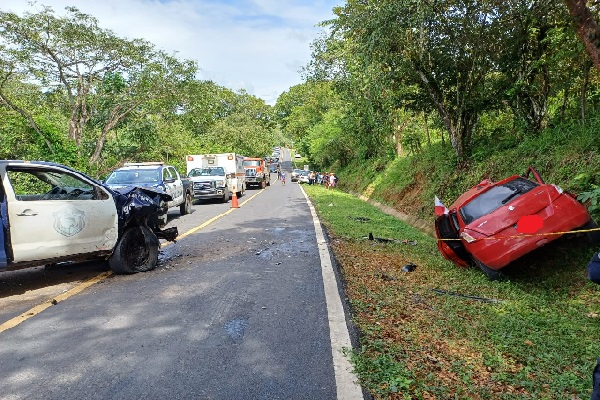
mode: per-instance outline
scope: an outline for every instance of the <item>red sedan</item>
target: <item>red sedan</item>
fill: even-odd
[[[436,199],[436,217],[435,225],[439,249],[444,257],[460,266],[468,266],[473,263],[483,270],[490,279],[498,279],[502,276],[499,271],[513,261],[575,229],[591,229],[599,227],[591,218],[585,207],[576,200],[575,196],[552,184],[545,184],[535,169],[530,166],[525,177],[515,175],[498,182],[484,180],[463,194],[447,209]],[[591,240],[595,239],[600,233],[593,231],[587,236]],[[532,171],[535,180],[527,179]]]

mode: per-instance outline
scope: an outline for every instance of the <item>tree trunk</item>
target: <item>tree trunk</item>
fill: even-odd
[[[587,52],[592,62],[596,69],[600,70],[600,28],[593,15],[586,5],[586,0],[564,0],[572,19],[577,35],[584,45]]]
[[[138,107],[140,103],[136,101],[132,106],[121,113],[122,107],[117,105],[114,109],[112,109],[108,120],[104,126],[102,130],[101,134],[96,143],[95,150],[89,161],[90,164],[96,164],[100,158],[104,143],[106,139],[108,132],[115,128],[125,117]]]
[[[587,102],[587,98],[586,96],[589,85],[590,71],[592,64],[591,62],[586,62],[584,65],[584,78],[581,90],[581,115],[582,121],[585,121],[586,117]]]
[[[430,132],[428,128],[428,122],[427,113],[424,112],[423,114],[425,126],[426,135],[427,139],[428,147],[431,147],[431,143]]]
[[[25,118],[28,122],[30,127],[39,135],[46,145],[51,154],[55,153],[54,152],[52,144],[49,140],[43,133],[31,115],[24,110],[13,103],[0,91],[0,100],[6,104],[10,108],[18,113]]]

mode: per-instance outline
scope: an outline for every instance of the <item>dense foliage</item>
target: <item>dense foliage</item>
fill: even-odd
[[[355,190],[380,193],[371,186],[357,184],[364,179],[380,179],[378,172],[387,171],[380,186],[401,196],[408,184],[418,187],[429,197],[419,199],[425,209],[434,193],[455,198],[456,192],[487,176],[521,173],[523,163],[531,163],[573,190],[586,193],[583,198],[597,205],[600,182],[598,174],[597,137],[600,78],[576,32],[582,20],[570,18],[568,7],[559,0],[459,1],[436,2],[381,0],[371,1],[349,0],[342,6],[334,8],[335,18],[322,24],[330,30],[313,42],[313,58],[304,71],[306,83],[292,88],[281,96],[276,106],[284,120],[283,132],[300,140],[304,153],[317,169],[337,170]],[[414,159],[412,166],[400,172],[389,167],[405,156]],[[597,5],[588,10],[597,17]],[[451,186],[468,176],[461,186]],[[569,153],[568,147],[577,148],[579,152]],[[578,161],[572,154],[579,154],[584,161]],[[511,171],[500,167],[511,163]],[[562,176],[556,169],[570,173]],[[421,166],[422,158],[430,161]],[[415,179],[420,174],[427,178]]]
[[[100,27],[97,20],[73,7],[68,7],[64,16],[57,15],[51,7],[44,7],[41,12],[22,15],[0,11],[0,159],[40,159],[64,163],[97,176],[103,176],[110,170],[126,161],[167,161],[182,167],[186,154],[225,151],[234,151],[253,156],[264,156],[280,138],[271,108],[265,102],[242,91],[237,93],[208,81],[196,80],[197,64],[189,60],[181,60],[158,49],[151,43],[140,39],[126,40]]]

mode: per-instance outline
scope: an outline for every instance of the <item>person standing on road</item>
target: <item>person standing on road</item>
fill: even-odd
[[[281,171],[281,179],[282,185],[285,185],[286,181],[286,175],[285,171]]]

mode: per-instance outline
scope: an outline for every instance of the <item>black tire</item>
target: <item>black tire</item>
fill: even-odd
[[[186,215],[190,213],[191,213],[192,199],[192,197],[188,192],[185,196],[185,201],[180,206],[180,214],[182,215]]]
[[[224,203],[227,203],[229,200],[229,196],[230,198],[229,192],[228,190],[224,190],[223,196],[221,200],[223,204]]]
[[[506,275],[499,271],[495,270],[492,269],[480,261],[475,258],[472,258],[475,265],[487,276],[490,281],[497,281],[504,280],[506,279]]]
[[[585,240],[590,244],[599,244],[600,242],[600,230],[597,230],[589,232],[584,232]],[[581,230],[599,229],[599,226],[594,220],[590,219],[586,224],[579,228]]]
[[[109,265],[114,274],[130,274],[148,271],[154,269],[158,263],[159,241],[155,234],[148,228],[143,226],[127,229],[117,244],[109,260]]]

